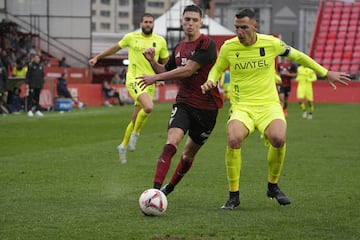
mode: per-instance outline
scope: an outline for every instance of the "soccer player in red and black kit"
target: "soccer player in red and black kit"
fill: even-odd
[[[157,163],[153,187],[162,190],[167,196],[174,188],[191,167],[196,154],[209,137],[215,125],[219,108],[221,108],[223,104],[222,98],[217,88],[213,89],[205,95],[202,94],[200,86],[206,81],[209,71],[215,62],[217,55],[215,42],[199,32],[202,25],[202,11],[197,5],[189,5],[185,7],[181,20],[181,24],[185,37],[175,48],[170,59],[166,65],[162,65],[153,60],[154,49],[148,49],[143,53],[155,70],[156,75],[145,75],[137,77],[140,79],[139,85],[143,88],[158,81],[176,80],[179,87],[176,102],[173,106],[168,126],[168,136],[162,152],[159,157]],[[170,167],[172,158],[175,154],[180,143],[183,138],[188,132],[188,137],[176,169],[169,183],[162,188],[161,187]]]
[[[280,102],[282,106],[285,117],[287,114],[288,99],[291,89],[291,81],[297,74],[297,66],[289,59],[285,57],[284,57],[282,62],[279,63],[277,67],[278,71],[278,75],[279,74],[281,78],[281,82],[279,86],[279,94]]]

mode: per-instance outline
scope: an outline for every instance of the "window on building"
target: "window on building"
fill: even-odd
[[[94,33],[96,30],[96,24],[97,23],[93,22],[91,24],[91,29]]]
[[[118,12],[118,17],[121,18],[128,18],[129,16],[129,12]]]
[[[100,23],[100,28],[103,29],[109,30],[110,28],[110,23]]]
[[[149,6],[147,7],[160,8],[164,8],[164,2],[152,1],[148,1],[147,5]]]
[[[101,4],[108,5],[110,5],[111,1],[112,0],[101,0]]]
[[[129,30],[129,24],[119,24],[118,27],[120,31],[125,31]]]
[[[118,5],[123,6],[129,6],[129,0],[118,0]]]
[[[96,16],[96,10],[91,10],[91,14],[92,16]]]
[[[91,3],[94,4],[96,3],[96,0],[92,0]]]
[[[110,17],[111,14],[110,11],[106,11],[102,10],[101,12],[100,10],[100,16],[105,17]]]

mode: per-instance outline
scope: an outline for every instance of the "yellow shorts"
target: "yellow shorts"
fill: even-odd
[[[313,89],[311,85],[303,86],[299,86],[298,84],[297,93],[297,99],[306,99],[308,101],[313,102]]]
[[[142,93],[147,92],[152,99],[155,93],[155,84],[146,87],[145,90],[143,90],[139,87],[138,82],[138,80],[134,79],[127,79],[126,82],[126,87],[130,95],[134,100],[134,105],[136,106],[140,106],[140,101],[139,103],[138,98]]]
[[[234,105],[231,106],[229,114],[228,123],[232,120],[238,120],[244,124],[248,129],[250,135],[256,128],[263,136],[265,130],[272,121],[277,119],[281,119],[286,123],[282,107],[281,107],[280,103],[275,102],[269,103],[261,105],[248,105],[244,104]]]

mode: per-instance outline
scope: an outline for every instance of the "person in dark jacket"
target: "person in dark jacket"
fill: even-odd
[[[58,97],[60,97],[72,99],[72,100],[78,107],[79,108],[84,108],[85,106],[85,104],[79,101],[78,100],[78,99],[72,96],[67,86],[67,83],[65,78],[65,74],[62,74],[61,77],[58,78],[57,87],[57,91]]]
[[[36,54],[37,55],[34,55],[32,60],[29,64],[28,71],[26,77],[26,84],[28,91],[29,89],[28,104],[28,115],[29,117],[33,117],[35,111],[35,115],[39,116],[43,116],[43,114],[40,110],[40,103],[39,105],[40,93],[42,88],[44,84],[44,67],[41,61],[40,56]]]
[[[6,67],[3,66],[1,59],[0,61],[0,112],[4,114],[8,114],[8,112],[4,104],[6,104],[8,95],[8,75]]]

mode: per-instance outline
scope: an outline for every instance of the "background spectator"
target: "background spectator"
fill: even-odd
[[[25,110],[24,108],[25,104],[25,98],[20,96],[21,92],[21,90],[19,87],[15,87],[12,91],[12,94],[8,96],[8,101],[6,106],[10,113],[14,114],[19,113]]]
[[[115,73],[115,75],[113,77],[111,81],[111,84],[120,84],[121,83],[121,79],[119,73]]]
[[[66,63],[66,58],[64,57],[62,57],[59,62],[59,67],[69,67],[71,66]]]
[[[28,114],[29,118],[34,116],[34,111],[37,116],[43,116],[42,112],[40,110],[41,108],[39,103],[40,95],[41,90],[44,84],[44,67],[41,61],[40,62],[40,57],[37,53],[33,58],[32,62],[29,65],[26,80],[27,87],[29,91],[28,101],[29,107]]]
[[[65,78],[65,74],[62,74],[61,77],[58,78],[57,87],[57,93],[59,97],[67,98],[72,99],[72,100],[80,109],[85,107],[85,104],[81,102],[77,99],[72,96],[68,88],[67,87],[67,83]]]
[[[0,101],[2,113],[8,114],[7,109],[5,109],[4,104],[6,104],[8,95],[8,77],[7,68],[5,68],[1,62],[0,60],[0,63],[0,99],[1,97]]]
[[[118,104],[121,106],[125,105],[124,104],[120,97],[119,93],[109,85],[108,81],[103,81],[103,84],[102,89],[105,100],[104,105],[107,106],[111,107],[112,106],[111,102],[113,99],[117,102],[115,103]]]

